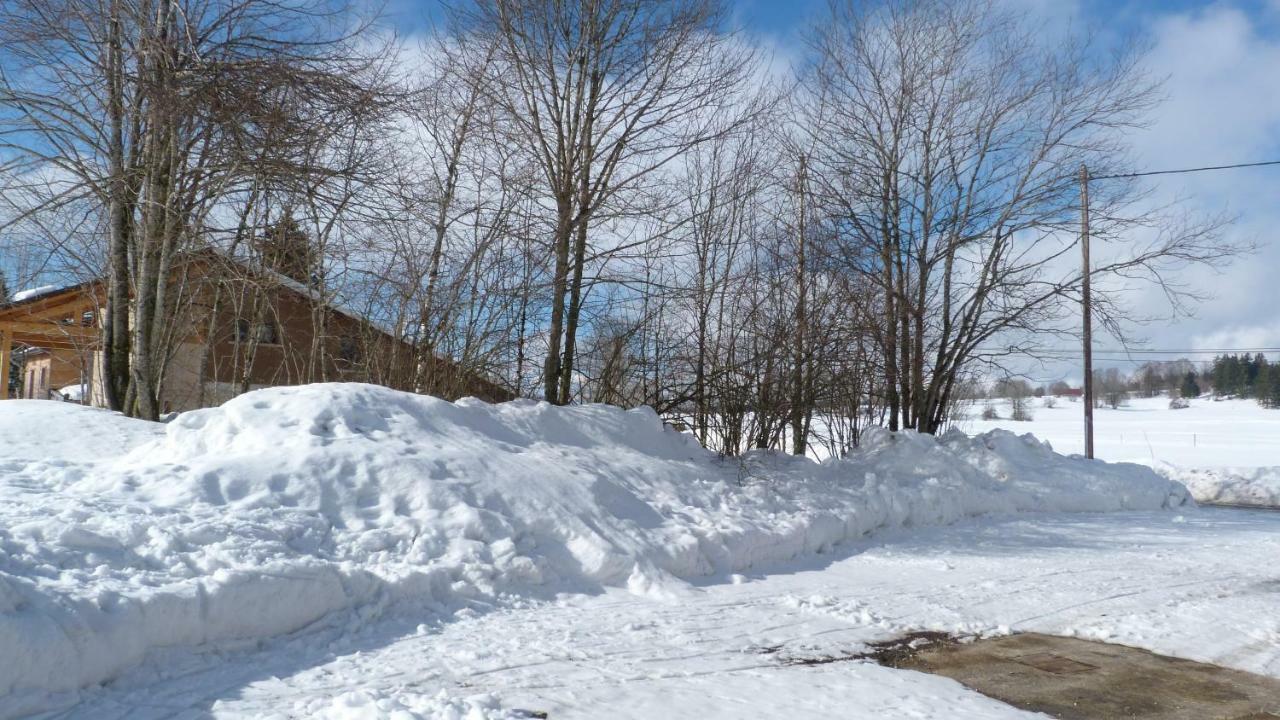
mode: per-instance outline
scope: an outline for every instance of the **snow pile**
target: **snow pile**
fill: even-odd
[[[80,403],[84,402],[87,394],[87,386],[84,384],[75,384],[59,388],[57,391],[65,401]]]
[[[1158,468],[1161,474],[1186,486],[1197,501],[1207,503],[1280,508],[1280,467],[1222,468],[1188,469],[1162,463]]]
[[[619,586],[663,598],[687,592],[680,578],[742,570],[822,550],[879,528],[948,523],[970,515],[1032,511],[1097,511],[1178,507],[1191,502],[1185,488],[1142,467],[1065,458],[1034,438],[996,430],[977,438],[870,432],[856,457],[822,463],[765,452],[725,460],[701,448],[690,436],[670,429],[651,411],[592,406],[562,408],[527,401],[492,405],[470,400],[452,403],[367,385],[335,384],[270,389],[244,395],[218,408],[185,413],[163,427],[61,403],[13,402],[0,405],[0,654],[23,662],[0,663],[0,708],[33,708],[120,674],[154,648],[229,643],[300,630],[318,622],[358,622],[399,601],[441,609],[481,601]]]

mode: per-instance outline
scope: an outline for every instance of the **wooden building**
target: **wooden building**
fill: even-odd
[[[170,279],[171,297],[179,298],[165,331],[171,339],[161,385],[162,413],[217,405],[238,394],[263,387],[334,381],[368,382],[411,391],[419,361],[414,345],[350,311],[316,299],[317,292],[298,280],[207,251],[190,256],[176,266]],[[105,282],[95,281],[51,290],[0,305],[0,368],[10,368],[16,358],[24,369],[18,383],[0,382],[0,399],[16,396],[46,398],[59,388],[82,388],[84,401],[97,406],[106,405],[102,388],[101,313],[105,303]],[[451,399],[468,395],[491,401],[511,399],[511,392],[474,372],[466,372],[449,359],[431,355],[424,369],[428,393]]]

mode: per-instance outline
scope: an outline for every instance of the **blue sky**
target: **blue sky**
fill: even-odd
[[[1104,33],[1106,46],[1138,35],[1150,43],[1149,71],[1165,80],[1166,101],[1151,116],[1151,126],[1131,138],[1140,165],[1152,169],[1280,159],[1280,0],[995,0],[1026,12],[1049,32],[1062,27],[1091,28]],[[1156,195],[1194,211],[1234,213],[1239,219],[1230,232],[1259,244],[1260,252],[1221,273],[1195,271],[1186,277],[1190,283],[1213,292],[1215,298],[1198,306],[1197,317],[1155,323],[1139,331],[1155,348],[1280,347],[1280,283],[1274,282],[1280,259],[1280,173],[1280,168],[1161,178],[1151,185]],[[731,0],[732,21],[783,58],[800,56],[804,50],[804,36],[814,19],[825,12],[827,0]],[[440,7],[435,0],[386,0],[387,22],[408,36],[428,31]],[[1155,317],[1168,312],[1159,294],[1137,289],[1132,296],[1133,306]],[[1050,380],[1071,370],[1045,367],[1038,379]],[[1104,338],[1098,345],[1115,346]]]
[[[1065,26],[1101,33],[1104,47],[1138,39],[1151,45],[1146,67],[1153,76],[1164,80],[1165,102],[1152,113],[1150,127],[1133,134],[1132,141],[1139,164],[1148,170],[1280,159],[1280,0],[996,0],[1024,12],[1050,32]],[[1280,284],[1274,281],[1280,259],[1280,167],[1153,179],[1150,186],[1155,197],[1194,212],[1234,214],[1237,220],[1228,233],[1258,244],[1259,252],[1220,272],[1196,270],[1186,274],[1187,282],[1214,295],[1195,309],[1195,317],[1160,320],[1135,330],[1153,348],[1280,347]],[[826,0],[736,0],[734,7],[737,19],[747,31],[774,45],[780,54],[803,53],[804,35],[815,17],[826,11]],[[1133,308],[1150,316],[1168,318],[1169,307],[1157,291],[1137,289],[1131,295]],[[1080,376],[1071,363],[1030,369],[1037,381]],[[1118,346],[1105,336],[1095,344],[1106,349]],[[1130,370],[1136,363],[1126,361],[1113,364]]]
[[[1166,101],[1151,115],[1151,126],[1131,137],[1139,164],[1150,169],[1222,164],[1280,158],[1280,0],[994,0],[1027,14],[1050,34],[1065,27],[1100,32],[1103,48],[1138,38],[1150,44],[1149,72],[1165,81]],[[1229,232],[1260,245],[1259,253],[1219,273],[1199,269],[1187,275],[1186,281],[1215,295],[1196,309],[1196,317],[1157,321],[1135,332],[1155,348],[1280,347],[1280,286],[1273,277],[1280,264],[1280,237],[1272,229],[1280,226],[1280,168],[1161,178],[1150,185],[1155,196],[1195,212],[1235,214],[1239,219]],[[732,22],[783,60],[802,56],[808,27],[827,10],[827,0],[730,0]],[[424,31],[435,4],[419,0],[388,0],[393,23],[405,32]],[[1132,292],[1132,306],[1150,317],[1168,317],[1169,309],[1160,293],[1139,289]],[[1079,376],[1073,367],[1057,364],[1035,370],[1037,381]],[[1097,344],[1103,348],[1116,347],[1116,342],[1102,337]]]

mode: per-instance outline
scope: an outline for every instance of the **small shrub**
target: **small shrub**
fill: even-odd
[[[1013,405],[1010,419],[1017,422],[1030,422],[1033,418],[1032,414],[1029,408],[1029,404],[1024,401],[1015,401]]]
[[[994,404],[988,403],[983,409],[981,416],[983,420],[996,420],[1001,419]]]
[[[1190,407],[1190,403],[1184,398],[1172,398],[1169,403],[1169,409],[1174,410],[1186,409]]]

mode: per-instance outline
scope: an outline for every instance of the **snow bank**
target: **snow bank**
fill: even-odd
[[[84,384],[75,384],[59,388],[57,391],[66,401],[80,403],[84,402],[87,394],[87,386]]]
[[[722,460],[648,411],[594,406],[562,408],[528,401],[491,405],[469,399],[453,403],[367,385],[332,384],[269,389],[240,396],[220,408],[184,413],[163,427],[73,405],[46,402],[0,403],[0,657],[24,659],[0,664],[0,708],[15,713],[118,675],[154,648],[244,641],[299,630],[319,621],[373,616],[394,601],[410,601],[440,608],[476,600],[620,586],[663,597],[682,592],[681,578],[743,570],[826,549],[879,528],[944,523],[984,513],[1155,509],[1189,504],[1187,490],[1144,467],[1065,458],[1031,437],[996,430],[976,438],[871,432],[856,457],[822,463],[766,452]]]
[[[1186,486],[1197,502],[1234,505],[1280,508],[1280,467],[1269,467],[1190,469],[1162,463],[1156,469],[1163,475]]]

